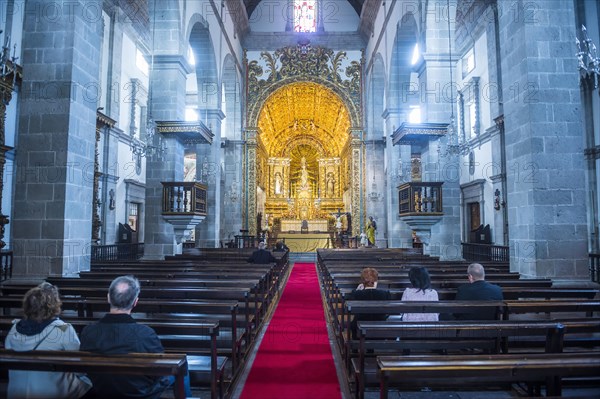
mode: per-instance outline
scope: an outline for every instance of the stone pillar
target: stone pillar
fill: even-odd
[[[202,248],[219,247],[221,228],[220,224],[221,220],[220,216],[222,204],[221,187],[221,151],[221,121],[226,117],[220,109],[206,110],[207,123],[214,135],[213,141],[210,146],[204,145],[197,146],[197,179],[202,183],[207,185],[207,215],[205,220],[196,227],[196,246]],[[207,161],[206,170],[203,170],[205,160]]]
[[[549,0],[538,3],[533,13],[525,0],[511,2],[511,13],[506,10],[499,15],[507,169],[507,200],[510,237],[511,269],[529,277],[545,277],[569,279],[588,279],[585,173],[583,147],[579,80],[577,60],[574,56],[575,20],[573,2],[569,0]]]
[[[52,275],[72,275],[82,270],[89,269],[92,209],[92,201],[97,98],[89,90],[90,84],[98,83],[102,27],[102,18],[91,18],[83,9],[102,9],[102,1],[70,2],[69,7],[73,12],[57,12],[50,17],[41,13],[48,1],[32,0],[25,3],[22,51],[23,79],[20,98],[17,165],[13,220],[15,276],[41,277]]]
[[[183,181],[183,175],[184,145],[174,137],[165,137],[164,141],[167,149],[163,159],[152,157],[146,159],[146,190],[144,209],[144,245],[144,259],[164,259],[164,255],[172,255],[178,252],[178,245],[175,241],[173,226],[162,218],[162,181]],[[151,73],[150,92],[151,117],[156,121],[171,121],[184,120],[186,76],[191,72],[189,65],[184,57],[177,55],[162,55],[154,57],[154,69]]]
[[[242,152],[243,142],[240,140],[227,140],[224,149],[224,176],[222,176],[223,186],[223,195],[220,197],[224,199],[221,208],[221,237],[227,241],[234,239],[234,235],[237,235],[242,227],[242,214],[241,210],[242,198],[241,192],[242,182],[241,174],[242,170],[242,161],[243,157]]]
[[[366,209],[366,216],[373,216],[377,224],[376,239],[379,243],[375,242],[378,247],[387,247],[386,236],[387,238],[385,222],[387,216],[385,206],[383,206],[385,202],[386,187],[385,168],[385,160],[384,156],[385,150],[385,141],[380,139],[376,139],[365,142],[365,150],[367,154],[365,174]],[[379,193],[379,196],[374,195]]]
[[[411,145],[394,145],[393,136],[396,129],[407,119],[406,114],[406,109],[402,110],[398,109],[387,109],[383,115],[385,122],[388,139],[386,143],[387,175],[386,197],[387,215],[387,233],[388,247],[395,248],[410,247],[412,244],[411,227],[399,219],[399,201],[398,186],[406,182],[411,182]]]

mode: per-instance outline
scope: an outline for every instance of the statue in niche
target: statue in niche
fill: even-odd
[[[283,182],[282,177],[280,172],[276,172],[275,175],[274,189],[274,193],[279,196],[282,192],[282,184]]]
[[[326,197],[332,198],[335,197],[335,178],[333,172],[329,172],[327,175],[326,184]]]
[[[302,156],[301,163],[301,170],[300,185],[300,189],[303,190],[307,190],[308,188],[308,172],[306,166],[306,158]]]

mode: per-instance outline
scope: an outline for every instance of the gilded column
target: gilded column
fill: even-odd
[[[365,184],[365,172],[364,163],[365,165],[363,135],[364,133],[362,129],[350,129],[350,134],[351,138],[350,145],[350,181],[352,204],[352,235],[358,235],[364,230],[365,216],[364,190]]]
[[[258,180],[256,175],[257,141],[257,136],[259,133],[259,128],[246,128],[245,132],[244,163],[244,181],[243,198],[244,202],[243,211],[243,227],[248,230],[248,234],[254,235],[257,234],[256,215],[256,189]]]

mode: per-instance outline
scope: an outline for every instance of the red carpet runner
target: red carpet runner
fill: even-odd
[[[296,263],[294,266],[282,296],[260,346],[242,393],[241,399],[331,399],[342,398],[327,332],[322,301],[314,263]]]

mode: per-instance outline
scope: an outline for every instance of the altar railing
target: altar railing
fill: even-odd
[[[414,215],[443,215],[442,186],[443,182],[409,182],[398,187],[399,193],[399,216]]]
[[[174,214],[193,214],[202,216],[206,216],[207,208],[207,201],[206,186],[195,182],[162,182],[163,188],[163,192],[162,211],[163,215]]]

